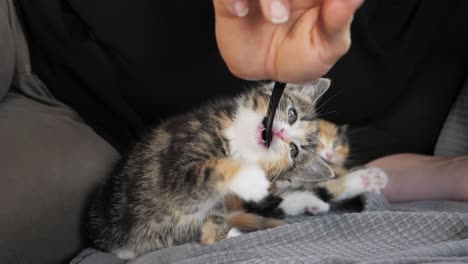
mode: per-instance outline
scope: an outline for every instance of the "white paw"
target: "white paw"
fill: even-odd
[[[297,191],[295,192],[288,193],[283,196],[283,200],[279,206],[285,214],[290,215],[295,215],[302,214],[306,213],[315,215],[328,212],[330,208],[329,204],[321,200],[311,192],[301,191]]]
[[[363,185],[363,189],[368,192],[371,192],[380,193],[382,189],[386,186],[388,180],[386,175],[383,171],[383,170],[376,168],[370,168],[363,170],[364,171],[362,175],[360,177],[361,184]]]
[[[242,168],[235,177],[232,183],[231,182],[230,190],[241,198],[247,201],[252,201],[257,202],[259,201],[268,195],[268,190],[270,183],[267,178],[265,171],[258,166],[254,165],[250,165]]]
[[[305,211],[307,214],[316,215],[322,214],[328,212],[330,209],[330,205],[327,203],[323,201],[319,200],[319,202],[315,204],[313,204],[306,206]]]
[[[118,258],[126,260],[130,260],[136,257],[136,255],[133,251],[124,249],[118,249],[111,252],[118,257]]]
[[[230,238],[235,237],[241,235],[242,235],[242,231],[241,233],[238,229],[235,228],[232,228],[227,234],[227,238]]]
[[[380,193],[382,189],[386,187],[387,181],[387,177],[384,171],[378,168],[367,168],[365,169],[361,169],[344,176],[346,179],[346,191],[339,196],[337,200],[340,200],[354,197],[366,192]]]

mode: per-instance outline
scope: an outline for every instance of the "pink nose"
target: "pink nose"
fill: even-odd
[[[334,155],[333,154],[332,152],[328,152],[325,154],[328,159],[332,159]]]
[[[277,137],[282,139],[283,141],[285,137],[286,132],[285,134],[284,127],[283,129],[276,131],[274,131],[273,136],[273,137]]]

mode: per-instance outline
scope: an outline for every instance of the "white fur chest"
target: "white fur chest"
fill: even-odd
[[[250,109],[241,106],[237,113],[231,126],[226,130],[225,135],[229,141],[230,152],[232,159],[241,160],[250,163],[257,163],[263,155],[267,152],[259,146],[258,137],[258,129],[264,117],[265,116]]]

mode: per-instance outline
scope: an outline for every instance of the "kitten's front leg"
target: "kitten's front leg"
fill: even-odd
[[[327,181],[318,184],[317,193],[322,199],[326,200],[339,201],[349,199],[360,195],[366,192],[372,192],[379,193],[386,186],[387,180],[387,176],[383,170],[376,168],[365,168],[363,169],[357,170],[337,179]]]
[[[230,193],[235,194],[245,201],[252,201],[257,202],[269,194],[268,190],[270,183],[267,178],[266,173],[261,167],[255,164],[246,164],[240,161],[225,159],[221,159],[198,165],[197,165],[188,171],[194,171],[200,184],[204,186],[214,186],[208,182],[216,182],[216,188],[218,192],[224,195]]]
[[[268,190],[270,183],[268,179],[265,171],[258,165],[253,164],[251,165],[245,165],[241,166],[234,176],[229,186],[229,190],[241,198],[246,201],[251,201],[258,202],[268,195]]]

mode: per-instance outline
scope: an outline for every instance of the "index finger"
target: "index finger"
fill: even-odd
[[[290,7],[289,0],[260,0],[261,9],[264,16],[266,18],[274,24],[281,24],[285,23],[289,20],[290,12]]]

